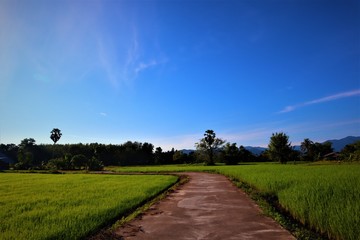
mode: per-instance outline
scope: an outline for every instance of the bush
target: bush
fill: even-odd
[[[104,170],[103,169],[104,165],[103,165],[102,161],[98,160],[96,157],[92,157],[89,161],[88,159],[87,166],[87,170],[96,171]]]
[[[62,158],[54,158],[56,159],[52,159],[46,164],[46,168],[52,170],[68,170],[72,169],[71,162],[69,160]]]

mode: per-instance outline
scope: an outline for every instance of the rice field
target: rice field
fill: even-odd
[[[327,234],[330,239],[359,240],[360,238],[360,165],[282,165],[274,164],[272,165],[253,165],[241,166],[234,168],[226,168],[218,169],[219,173],[239,179],[252,185],[263,192],[268,192],[276,195],[281,205],[297,219],[304,224],[322,233]]]
[[[111,221],[131,211],[137,206],[176,182],[177,178],[173,176],[149,175],[111,175],[65,174],[58,175],[42,174],[25,174],[1,173],[0,178],[0,239],[79,239],[92,233]],[[164,166],[134,167],[114,167],[109,169],[121,172],[168,172],[191,171],[207,171],[216,172],[238,180],[246,182],[260,191],[277,195],[280,204],[297,219],[308,226],[326,234],[333,239],[358,240],[360,235],[360,164],[331,164],[325,165],[303,164],[294,165],[266,164],[246,164],[248,165],[228,166],[176,165]]]
[[[123,215],[128,213],[148,199],[156,195],[177,181],[177,177],[173,176],[153,175],[102,175],[80,174],[29,174],[1,173],[0,178],[0,239],[80,239],[99,229],[113,220],[118,219]]]
[[[262,164],[250,164],[234,166],[188,166],[184,165],[176,166],[158,166],[150,167],[114,168],[118,171],[139,171],[144,172],[149,171],[153,172],[172,171],[213,171],[247,183],[262,192],[269,193],[277,196],[280,204],[284,208],[295,218],[307,226],[327,235],[330,239],[360,240],[360,164],[300,164],[296,165],[290,164],[284,165],[269,163]]]
[[[152,173],[173,172],[200,172],[205,171],[216,172],[219,166],[205,166],[202,164],[180,164],[176,165],[164,165],[142,166],[125,166],[117,167],[119,166],[107,167],[105,168],[106,170],[118,172],[123,173],[131,173],[135,172],[146,173]]]

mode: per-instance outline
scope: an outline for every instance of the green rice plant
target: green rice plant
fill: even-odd
[[[276,195],[281,206],[287,210],[293,217],[307,226],[327,235],[332,239],[344,239],[355,240],[360,239],[360,165],[293,165],[263,164],[259,165],[238,166],[231,168],[224,167],[219,169],[219,173],[244,181],[250,184],[261,191]]]
[[[189,165],[179,165],[139,167],[115,167],[110,169],[122,172],[167,172],[206,171],[217,172],[229,177],[246,183],[268,196],[276,196],[281,206],[287,211],[296,219],[305,225],[322,233],[333,239],[356,240],[360,240],[360,164],[297,164],[299,165],[287,164],[262,163],[260,164],[248,164],[233,166],[211,166]]]
[[[114,220],[129,213],[142,203],[158,194],[177,181],[177,177],[168,175],[121,175],[59,174],[55,175],[45,174],[25,174],[3,173],[0,177],[0,239],[78,239],[93,233]]]
[[[217,170],[217,166],[205,166],[202,164],[194,164],[190,165],[184,164],[179,164],[177,165],[166,165],[144,166],[126,166],[120,167],[116,166],[112,167],[107,167],[104,169],[112,171],[125,173],[134,172],[153,173],[170,172],[186,172],[184,171],[193,172],[199,172],[210,171],[214,172]]]

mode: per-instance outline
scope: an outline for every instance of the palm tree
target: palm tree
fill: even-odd
[[[305,152],[303,153],[308,154],[311,150],[312,147],[314,143],[308,138],[306,138],[301,144],[301,148],[302,152]]]
[[[55,128],[51,131],[51,135],[50,137],[53,141],[55,145],[57,141],[61,138],[62,134],[60,129],[56,128]]]

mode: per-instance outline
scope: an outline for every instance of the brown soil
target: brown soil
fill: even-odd
[[[263,215],[258,206],[244,193],[235,186],[225,177],[219,174],[199,173],[186,173],[190,178],[189,182],[183,185],[175,191],[170,194],[167,198],[157,203],[141,216],[111,233],[111,236],[107,235],[107,238],[132,240],[153,239],[167,239],[175,240],[194,239],[198,240],[202,239],[206,240],[225,239],[272,239],[276,240],[289,239],[295,239],[292,235],[272,219]]]

